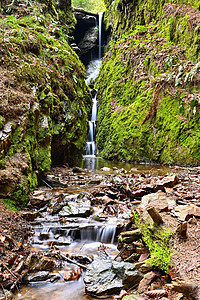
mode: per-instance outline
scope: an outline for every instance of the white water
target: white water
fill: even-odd
[[[92,114],[91,119],[89,122],[89,130],[86,145],[86,155],[84,156],[91,157],[95,157],[96,148],[95,139],[96,130],[97,110],[97,99],[96,94],[93,99]],[[102,53],[101,49],[102,47],[102,22],[103,12],[99,13],[99,59],[91,62],[88,72],[89,74],[87,79],[86,80],[87,84],[89,84],[93,83],[95,79],[98,75],[101,63],[100,59],[101,59]]]
[[[99,14],[99,58],[100,60],[102,56],[101,49],[102,45],[101,41],[102,41],[101,37],[102,29],[102,20],[103,14],[101,11]]]

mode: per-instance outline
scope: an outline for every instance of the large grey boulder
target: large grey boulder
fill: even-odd
[[[81,55],[93,49],[97,45],[98,41],[98,28],[96,27],[95,27],[88,29],[85,33],[85,34],[83,38],[79,44],[78,46],[81,52]]]
[[[122,288],[123,290],[124,282],[128,283],[128,287],[137,285],[143,277],[139,270],[136,270],[134,264],[130,263],[122,262],[117,262],[109,260],[100,259],[98,258],[91,263],[88,268],[86,272],[84,280],[86,293],[93,295],[99,296],[103,294],[109,295],[119,293]],[[134,271],[134,276],[132,275]]]

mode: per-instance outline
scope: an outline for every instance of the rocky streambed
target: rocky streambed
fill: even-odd
[[[177,167],[171,169],[145,168],[137,167],[127,170],[113,166],[112,168],[104,167],[98,171],[77,168],[71,169],[67,167],[53,169],[43,181],[43,185],[31,195],[27,210],[16,216],[26,224],[26,230],[22,240],[22,233],[18,236],[13,234],[12,228],[6,229],[1,226],[1,237],[0,241],[1,251],[1,297],[5,299],[11,297],[15,299],[90,299],[96,297],[100,298],[131,299],[150,299],[149,297],[165,299],[198,299],[198,286],[200,286],[200,273],[199,268],[200,262],[199,247],[200,187],[199,168],[186,169]],[[12,222],[13,228],[15,225],[13,216]],[[15,292],[20,285],[20,290]]]

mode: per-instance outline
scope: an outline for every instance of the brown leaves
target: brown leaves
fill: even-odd
[[[80,268],[77,268],[73,270],[69,270],[65,271],[64,276],[64,280],[68,281],[77,280],[78,280],[82,272]]]
[[[154,290],[152,291],[144,292],[144,294],[152,298],[154,298],[168,296],[168,295],[167,291],[163,290]]]

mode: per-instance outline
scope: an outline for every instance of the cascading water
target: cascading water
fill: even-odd
[[[92,114],[91,119],[89,122],[89,130],[86,145],[86,156],[90,156],[95,157],[96,146],[95,141],[96,128],[97,112],[97,99],[96,94],[93,99]],[[91,62],[94,67],[92,73],[88,76],[87,81],[86,79],[87,84],[91,84],[94,81],[98,74],[101,62],[100,62],[102,55],[102,22],[103,12],[99,13],[99,59]]]

